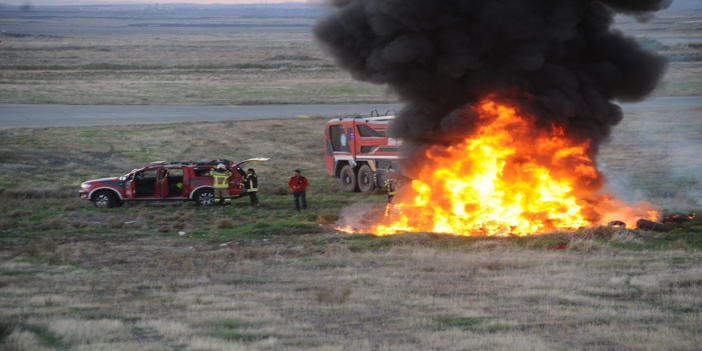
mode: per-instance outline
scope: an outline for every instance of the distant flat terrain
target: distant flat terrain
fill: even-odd
[[[385,87],[355,80],[347,73],[339,69],[313,38],[311,28],[322,12],[321,8],[305,4],[254,6],[208,6],[143,4],[94,6],[28,7],[26,11],[0,6],[1,25],[0,70],[0,103],[91,105],[226,105],[398,103],[397,96]],[[669,69],[655,96],[687,96],[702,95],[702,10],[663,11],[648,23],[640,23],[628,17],[617,17],[617,27],[638,39],[645,46],[666,55],[670,61]]]

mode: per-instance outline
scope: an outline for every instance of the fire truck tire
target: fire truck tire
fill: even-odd
[[[359,190],[364,193],[369,193],[373,191],[375,187],[372,170],[368,165],[364,165],[359,168],[357,180]]]
[[[356,175],[354,172],[352,166],[347,165],[342,168],[340,175],[340,180],[342,188],[345,192],[353,192],[358,191],[358,187]]]
[[[195,200],[196,204],[196,205],[200,205],[204,206],[213,205],[215,201],[214,192],[212,189],[200,189],[194,194],[193,199]]]
[[[120,206],[122,204],[118,197],[114,192],[106,190],[102,190],[95,193],[92,197],[92,201],[95,207],[102,208],[112,208]]]

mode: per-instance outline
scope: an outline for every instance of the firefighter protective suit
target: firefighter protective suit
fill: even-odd
[[[209,173],[214,179],[213,188],[214,186],[214,195],[215,199],[220,199],[220,204],[224,203],[225,199],[229,200],[229,183],[228,179],[231,177],[232,173],[231,171],[227,170],[224,164],[219,164],[216,168],[212,168]]]

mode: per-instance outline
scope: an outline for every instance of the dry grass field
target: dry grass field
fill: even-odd
[[[323,174],[321,138],[325,119],[281,120],[74,128],[14,129],[1,131],[0,246],[0,344],[6,350],[469,350],[663,349],[694,350],[701,341],[702,288],[702,221],[687,221],[668,233],[600,227],[528,237],[459,237],[421,233],[382,237],[342,234],[333,230],[333,223],[347,207],[383,208],[384,196],[341,193],[335,180]],[[197,207],[191,204],[129,205],[114,209],[98,209],[75,197],[80,180],[118,175],[154,159],[199,159],[213,155],[237,159],[255,156],[273,157],[271,161],[256,166],[262,184],[260,208],[250,209],[242,198],[231,207]],[[641,182],[639,190],[651,201],[674,203],[699,187],[675,178],[650,177],[638,171],[642,157],[619,151],[617,174],[635,174]],[[311,180],[310,210],[297,215],[284,185],[292,167],[300,167]],[[637,146],[637,131],[614,146]],[[291,133],[298,136],[282,147],[280,141]],[[655,158],[656,166],[671,159]],[[682,206],[692,212],[700,207]]]
[[[7,13],[11,17],[3,19],[0,76],[3,88],[0,92],[0,102],[80,104],[160,104],[213,105],[321,103],[395,102],[396,98],[382,87],[353,81],[348,74],[335,68],[332,61],[313,40],[310,30],[315,18],[282,16],[265,18],[239,17],[234,9],[224,16],[188,8],[175,11],[120,11],[118,7],[109,11],[94,10],[41,13]]]
[[[512,350],[697,350],[702,342],[702,227],[701,217],[673,225],[676,229],[664,233],[601,226],[525,237],[465,237],[420,233],[382,237],[341,234],[332,228],[345,208],[382,208],[385,196],[342,193],[323,168],[322,133],[326,118],[70,128],[0,129],[0,350]],[[123,16],[93,16],[90,22],[66,28],[66,17],[55,14],[44,19],[21,17],[1,20],[31,35],[3,37],[0,101],[16,103],[163,104],[199,104],[371,102],[395,101],[381,88],[353,82],[316,48],[304,26],[311,18],[287,18],[289,28],[191,27],[128,27]],[[702,146],[700,112],[669,106],[654,111],[638,110],[630,113],[601,151],[600,163],[614,188],[628,201],[648,200],[667,212],[700,212],[702,162],[696,153]],[[130,204],[114,209],[98,209],[75,196],[81,180],[120,175],[154,160],[207,159],[220,157],[239,160],[251,157],[272,157],[271,161],[255,165],[261,182],[261,208],[249,209],[246,199],[235,200],[232,207],[198,207],[191,204]],[[674,62],[660,95],[700,95],[700,61]],[[301,168],[311,182],[309,211],[296,214],[285,183],[293,168]],[[228,24],[218,17],[196,20]],[[128,23],[153,23],[153,16]],[[184,22],[164,16],[157,21]],[[661,34],[650,38],[669,40]]]
[[[396,102],[396,97],[383,87],[354,81],[348,74],[335,68],[332,59],[314,42],[310,29],[315,20],[314,13],[283,12],[262,17],[231,9],[221,13],[192,8],[135,8],[70,7],[62,11],[9,12],[0,10],[3,15],[0,54],[0,102],[43,104],[157,104],[216,105],[314,103]],[[620,28],[638,37],[653,50],[659,50],[671,58],[669,71],[656,95],[698,95],[702,89],[702,45],[698,33],[702,11],[674,11],[660,15],[651,23],[643,25],[625,17],[621,19]]]

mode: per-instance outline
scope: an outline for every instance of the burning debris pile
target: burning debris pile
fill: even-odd
[[[330,13],[316,24],[314,34],[340,65],[359,80],[389,85],[406,103],[392,127],[392,136],[403,140],[402,174],[411,180],[399,190],[393,211],[375,226],[351,229],[379,234],[419,231],[468,235],[525,234],[600,224],[614,220],[631,221],[654,217],[652,206],[629,207],[601,192],[605,179],[597,169],[596,157],[601,143],[610,135],[610,129],[622,120],[623,112],[613,101],[638,101],[649,95],[667,68],[665,58],[640,47],[635,41],[612,28],[614,14],[621,13],[644,20],[670,3],[662,0],[612,0],[590,1],[568,0],[332,0]]]

